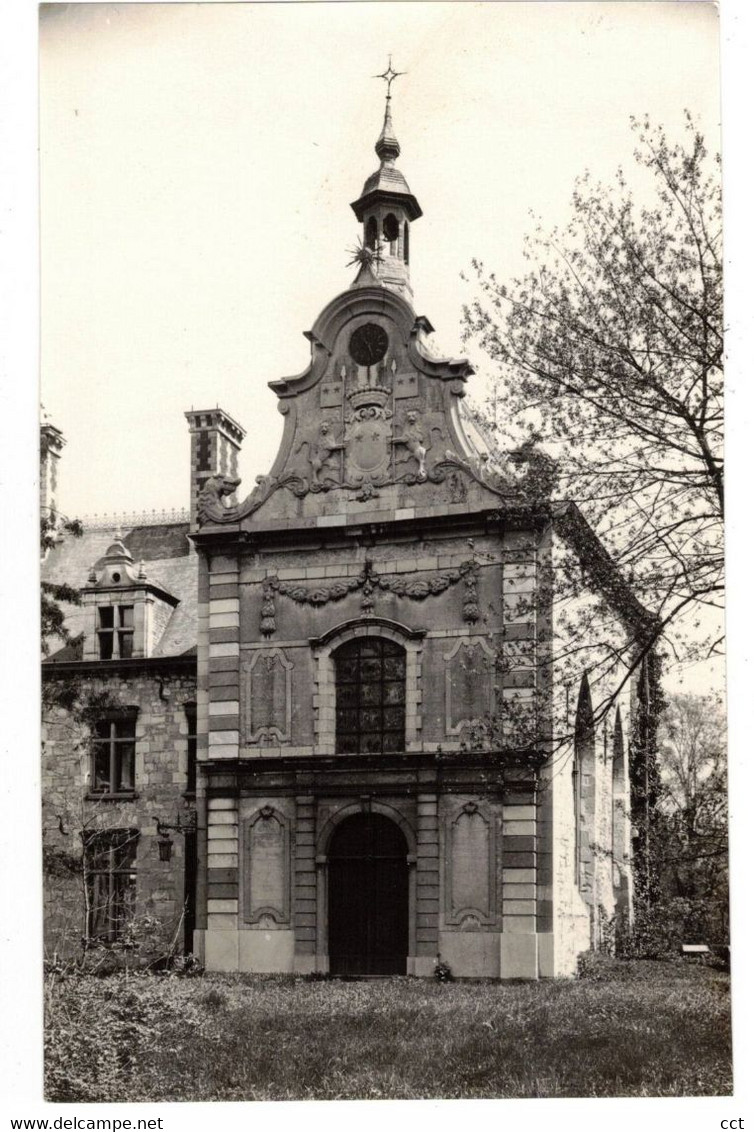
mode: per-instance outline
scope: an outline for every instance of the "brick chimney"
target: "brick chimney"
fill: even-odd
[[[238,456],[246,432],[226,411],[216,408],[212,410],[192,410],[184,414],[190,425],[191,445],[191,499],[190,508],[192,529],[196,528],[197,504],[199,495],[206,480],[212,475],[224,475],[237,478]]]
[[[66,442],[61,431],[47,421],[41,425],[40,432],[40,514],[44,518],[57,511],[58,462],[64,446]]]

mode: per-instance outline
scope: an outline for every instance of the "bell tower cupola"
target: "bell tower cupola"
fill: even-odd
[[[379,76],[387,83],[386,105],[383,127],[375,146],[380,162],[380,168],[368,178],[364,185],[361,196],[351,206],[363,227],[363,247],[375,254],[370,263],[372,273],[380,284],[411,299],[412,295],[409,270],[410,254],[410,224],[422,215],[421,207],[395,163],[400,153],[400,146],[394,131],[391,112],[391,83],[402,73],[393,70],[391,60],[387,70]]]

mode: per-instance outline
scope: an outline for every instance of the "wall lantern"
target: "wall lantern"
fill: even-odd
[[[157,840],[160,862],[169,862],[172,857],[173,840],[170,836],[170,831],[184,834],[195,832],[197,827],[197,815],[195,810],[189,810],[184,821],[179,815],[177,822],[173,824],[163,822],[157,817],[153,818],[157,826]]]

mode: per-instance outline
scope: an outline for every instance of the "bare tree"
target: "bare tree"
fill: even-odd
[[[493,391],[482,417],[502,448],[528,439],[540,441],[559,461],[559,493],[579,505],[641,601],[658,616],[650,648],[663,632],[677,658],[696,659],[718,652],[722,642],[723,542],[721,211],[718,159],[710,159],[702,137],[688,115],[685,141],[674,143],[648,121],[632,122],[638,141],[632,188],[621,170],[611,186],[594,184],[586,174],[574,188],[572,221],[563,232],[537,232],[526,247],[533,268],[524,278],[506,286],[475,260],[478,294],[464,311],[465,335],[493,362]],[[649,182],[652,203],[639,205],[633,193]]]

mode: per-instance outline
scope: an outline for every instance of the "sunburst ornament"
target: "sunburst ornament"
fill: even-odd
[[[348,268],[357,263],[360,267],[369,266],[382,263],[383,259],[381,247],[378,242],[376,247],[372,248],[362,242],[361,238],[357,238],[357,244],[347,249],[352,258],[347,263]]]

